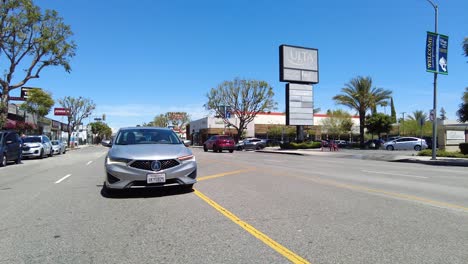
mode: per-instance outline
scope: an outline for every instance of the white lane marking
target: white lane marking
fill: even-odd
[[[429,177],[422,176],[410,175],[406,174],[402,174],[392,173],[384,172],[374,171],[362,170],[362,172],[371,173],[382,174],[387,175],[400,176],[407,177],[422,178],[426,179]]]
[[[90,165],[93,161],[88,161],[90,162],[87,162],[86,166]]]
[[[71,176],[71,174],[69,174],[67,175],[55,182],[55,184],[57,184],[61,182]]]

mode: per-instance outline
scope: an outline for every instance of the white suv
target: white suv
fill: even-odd
[[[42,158],[46,156],[52,157],[53,153],[53,149],[50,140],[47,136],[43,135],[38,135],[36,136],[29,136],[22,138],[23,145],[22,154],[23,157],[37,157]]]

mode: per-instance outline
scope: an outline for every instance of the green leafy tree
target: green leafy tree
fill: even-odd
[[[168,123],[168,120],[166,115],[165,114],[161,114],[156,116],[152,122],[150,122],[151,126],[160,127],[167,127]]]
[[[457,111],[458,121],[461,122],[468,122],[468,87],[466,87],[462,97],[462,102],[460,105],[458,110]]]
[[[236,78],[232,81],[225,81],[216,87],[211,89],[207,96],[208,102],[203,106],[208,110],[214,111],[216,115],[224,119],[227,124],[237,130],[235,137],[236,142],[238,141],[247,125],[254,120],[255,116],[260,112],[267,112],[276,109],[277,104],[273,99],[274,94],[273,89],[266,81],[248,80]],[[237,118],[234,122],[225,116],[225,107],[228,107],[232,116]]]
[[[345,84],[345,88],[342,88],[342,94],[339,94],[333,97],[336,103],[344,105],[358,112],[360,121],[360,143],[362,147],[364,144],[364,129],[366,126],[366,112],[370,110],[375,106],[387,105],[387,100],[391,98],[391,91],[380,88],[372,87],[372,79],[369,77],[363,77],[359,76],[359,77],[352,79],[349,83]]]
[[[21,104],[20,108],[28,112],[33,114],[33,119],[35,116],[39,117],[43,117],[47,115],[50,111],[55,102],[54,101],[50,93],[42,90],[43,89],[32,89],[28,91],[28,97],[25,102],[26,103]]]
[[[71,71],[69,60],[75,55],[76,45],[70,39],[73,34],[70,27],[63,22],[63,18],[59,16],[57,12],[53,10],[45,10],[43,13],[40,8],[34,4],[32,0],[2,0],[0,4],[0,62],[0,70],[3,74],[0,77],[1,94],[0,99],[0,128],[6,121],[8,112],[9,92],[22,86],[32,79],[39,78],[41,71],[45,68],[51,66],[62,66],[67,73]]]
[[[92,122],[94,123],[90,123],[92,133],[97,137],[96,139],[96,143],[101,141],[102,139],[106,138],[110,138],[112,134],[112,130],[106,123],[102,122]]]
[[[447,120],[446,112],[444,108],[442,107],[440,110],[440,119],[443,120]]]
[[[468,57],[468,37],[467,37],[465,38],[464,39],[464,40],[462,44],[463,50],[464,55],[467,57]]]
[[[338,109],[333,111],[329,110],[327,112],[328,117],[323,120],[322,123],[323,130],[329,135],[337,136],[339,139],[344,134],[348,134],[351,130],[353,125],[352,120],[350,114],[342,110]]]
[[[377,134],[380,139],[382,133],[388,134],[391,131],[392,127],[392,120],[391,116],[386,115],[382,113],[375,113],[375,114],[368,116],[366,121],[367,125],[368,132],[372,134]]]
[[[394,104],[393,97],[391,97],[390,106],[391,104],[391,117],[392,123],[396,123],[397,121],[397,116]]]
[[[181,129],[185,127],[190,121],[190,117],[188,113],[184,112],[169,112],[165,114],[167,119],[168,124],[171,125],[175,126],[177,128]]]
[[[68,145],[70,146],[71,135],[72,131],[75,131],[78,126],[83,122],[81,121],[91,115],[96,106],[91,99],[85,98],[80,97],[76,98],[69,96],[67,96],[58,100],[59,104],[64,108],[69,109],[69,116],[67,117],[68,131]]]

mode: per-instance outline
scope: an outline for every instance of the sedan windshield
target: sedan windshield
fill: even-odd
[[[41,143],[41,138],[39,137],[27,137],[23,139],[23,142],[28,143]]]
[[[117,136],[115,145],[123,145],[146,144],[182,144],[179,138],[173,131],[162,129],[126,129],[120,131]]]

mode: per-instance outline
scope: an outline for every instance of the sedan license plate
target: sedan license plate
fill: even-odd
[[[147,182],[148,184],[155,183],[165,183],[166,179],[165,177],[165,173],[157,173],[155,174],[147,174]]]

